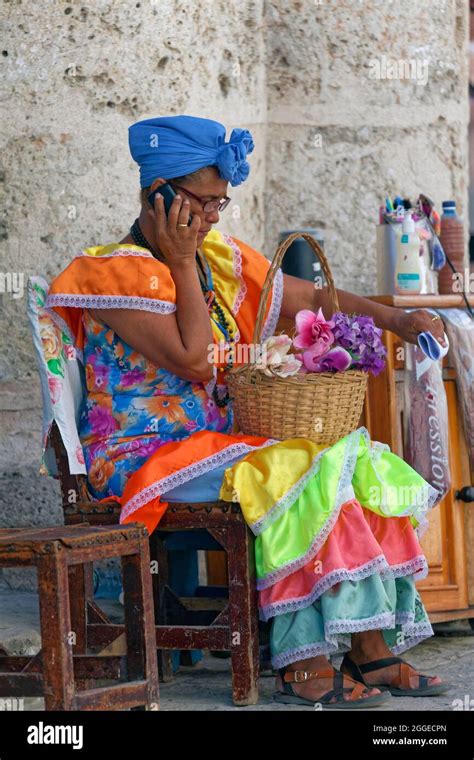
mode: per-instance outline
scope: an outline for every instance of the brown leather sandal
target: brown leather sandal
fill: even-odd
[[[306,671],[302,670],[290,671],[286,666],[278,670],[283,682],[284,692],[276,692],[273,696],[274,701],[287,704],[294,704],[314,706],[320,704],[327,709],[361,709],[377,706],[386,701],[388,696],[385,692],[364,698],[360,695],[375,687],[367,687],[360,682],[351,687],[344,687],[344,675],[330,666],[317,671]],[[316,700],[302,697],[295,693],[291,683],[300,683],[306,681],[333,677],[333,689],[325,693]],[[350,693],[349,701],[344,698],[345,693]],[[331,702],[331,698],[335,698],[336,702]]]
[[[355,680],[368,687],[372,686],[366,682],[364,678],[364,674],[370,672],[397,664],[399,668],[397,685],[394,685],[395,678],[388,684],[373,684],[376,688],[388,691],[394,696],[435,696],[443,694],[451,688],[451,685],[447,683],[429,685],[429,676],[417,673],[419,680],[419,686],[415,688],[410,687],[410,670],[411,666],[400,657],[388,657],[372,661],[359,666],[346,654],[341,664],[340,669]]]

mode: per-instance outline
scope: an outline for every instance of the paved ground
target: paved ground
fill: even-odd
[[[426,673],[439,675],[453,686],[447,695],[433,698],[393,698],[384,706],[377,708],[377,712],[383,710],[409,711],[452,710],[470,704],[470,709],[474,711],[474,636],[467,622],[461,621],[454,624],[445,624],[437,628],[438,634],[410,651],[406,659]],[[259,705],[243,708],[233,707],[231,695],[230,661],[216,658],[207,653],[202,661],[193,667],[182,667],[172,683],[160,685],[162,710],[222,711],[247,710],[308,710],[313,708],[284,705],[273,703],[274,679],[270,674],[262,676],[259,683],[260,695]],[[35,654],[40,647],[37,594],[14,590],[0,589],[0,645],[11,654]],[[116,622],[120,619],[122,608],[118,603],[107,600],[96,600]],[[25,710],[43,710],[43,701],[38,698],[26,698],[23,705]],[[335,657],[333,664],[337,666],[340,660]]]

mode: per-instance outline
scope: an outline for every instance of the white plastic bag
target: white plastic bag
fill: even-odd
[[[442,376],[442,360],[426,362],[426,357],[419,346],[405,342],[405,380],[403,388],[404,396],[404,459],[431,485],[440,492],[439,501],[450,491],[451,481],[448,452],[448,414],[447,401]],[[419,367],[423,364],[422,372]]]

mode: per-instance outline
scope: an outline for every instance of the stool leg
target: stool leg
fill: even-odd
[[[85,566],[82,564],[75,564],[68,567],[69,584],[71,607],[71,628],[74,633],[73,650],[73,654],[86,654],[87,650],[87,603],[86,580]]]
[[[157,625],[164,625],[168,622],[166,615],[165,585],[168,584],[169,579],[168,562],[168,553],[164,544],[156,532],[150,535],[150,545],[151,559],[156,562],[158,572],[152,573],[153,594],[155,621]],[[173,681],[174,677],[171,649],[157,649],[159,673],[160,681],[164,683]]]
[[[254,548],[253,539],[245,523],[236,523],[229,530],[227,559],[229,580],[229,608],[233,694],[233,700],[235,705],[252,705],[258,703],[259,649],[258,620],[258,609],[255,579]]]
[[[49,554],[41,554],[38,560],[38,582],[42,647],[42,668],[45,704],[45,709],[49,711],[70,710],[74,709],[75,688],[72,649],[69,639],[71,631],[68,579],[68,571],[65,553],[58,542],[53,542],[53,551]]]
[[[88,638],[87,640],[88,610],[90,602],[93,602],[94,589],[93,582],[93,562],[70,565],[68,569],[69,581],[69,589],[71,616],[71,628],[74,634],[73,641],[73,656],[77,654],[87,654]],[[76,688],[87,689],[94,687],[94,679],[81,679],[80,683],[76,681]]]
[[[122,568],[123,584],[128,676],[130,680],[140,680],[145,677],[148,682],[148,696],[147,707],[156,711],[159,707],[159,691],[155,624],[152,604],[153,594],[150,566],[150,559],[148,539],[148,534],[144,531],[143,539],[139,542],[137,554],[122,556]]]

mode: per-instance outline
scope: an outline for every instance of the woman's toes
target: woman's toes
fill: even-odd
[[[374,687],[372,688],[371,688],[369,693],[371,697],[372,696],[382,693],[381,690],[375,687]]]
[[[369,698],[376,695],[380,693],[379,689],[373,688],[369,688],[362,692],[358,699],[364,699]],[[344,696],[346,701],[350,701],[351,697],[350,693],[348,693]]]
[[[420,685],[420,674],[416,671],[411,674],[410,683],[412,688],[418,688]],[[433,686],[442,684],[442,679],[437,676],[428,676],[428,686]]]
[[[374,696],[378,695],[377,694],[381,693],[380,690],[374,687],[369,687],[371,688],[368,688],[363,692],[361,696],[364,698],[368,698]]]

